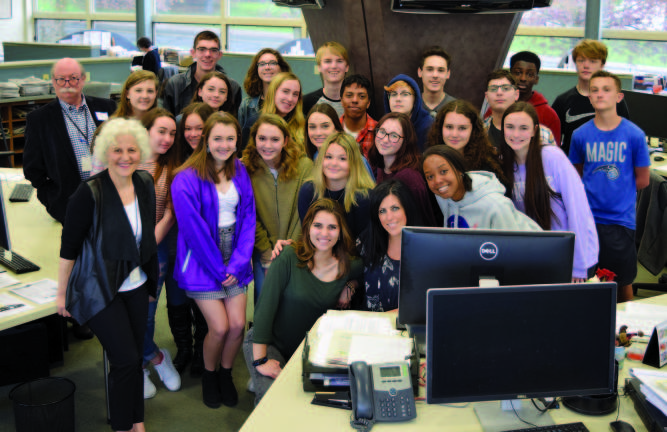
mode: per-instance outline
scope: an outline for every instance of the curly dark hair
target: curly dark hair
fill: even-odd
[[[463,150],[463,155],[466,160],[469,170],[473,171],[478,170],[483,170],[493,172],[504,185],[507,182],[500,164],[497,150],[490,141],[478,112],[470,102],[464,100],[458,99],[447,104],[439,111],[433,124],[429,132],[427,140],[427,147],[431,147],[437,145],[445,144],[442,134],[443,127],[446,116],[451,112],[463,115],[470,120],[472,127],[470,139]]]
[[[260,96],[263,92],[263,83],[258,74],[258,64],[260,57],[267,53],[275,56],[282,73],[283,72],[291,72],[291,66],[287,63],[279,52],[272,48],[263,48],[253,58],[246,74],[243,84],[245,91],[249,97],[255,97]]]

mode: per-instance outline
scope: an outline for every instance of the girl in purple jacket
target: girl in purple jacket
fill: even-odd
[[[240,137],[240,125],[230,113],[218,112],[208,118],[200,141],[192,156],[184,163],[172,184],[173,205],[179,226],[175,272],[174,276],[178,283],[196,303],[206,319],[208,332],[204,340],[203,351],[205,369],[202,378],[203,403],[211,408],[217,408],[222,404],[235,407],[239,399],[231,375],[232,365],[241,345],[246,318],[246,289],[252,278],[251,258],[254,245],[256,222],[255,203],[250,179],[245,168],[236,158],[236,147]],[[219,362],[221,368],[216,371]]]
[[[537,113],[532,105],[526,102],[515,102],[505,111],[502,122],[504,140],[501,146],[502,161],[505,177],[509,180],[510,196],[517,209],[529,216],[545,230],[571,231],[575,233],[575,243],[572,282],[585,282],[589,274],[589,270],[597,263],[599,246],[596,228],[581,178],[567,157],[559,147],[551,145],[542,145],[541,140]]]

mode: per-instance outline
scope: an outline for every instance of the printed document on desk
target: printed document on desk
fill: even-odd
[[[27,304],[20,299],[16,297],[6,293],[0,293],[0,318],[25,312],[26,310],[33,309],[33,307]]]
[[[667,319],[667,307],[663,306],[633,302],[629,302],[625,304],[625,311],[617,311],[616,328],[617,334],[622,325],[626,325],[628,333],[635,333],[641,330],[647,336],[651,334],[654,327]]]
[[[50,279],[44,279],[39,281],[11,289],[10,291],[33,302],[40,304],[43,304],[55,301],[57,292],[57,283]]]
[[[663,412],[663,414],[667,415],[667,373],[649,370],[636,369],[632,368],[631,374],[637,377],[641,382],[640,390],[644,395],[648,401]]]

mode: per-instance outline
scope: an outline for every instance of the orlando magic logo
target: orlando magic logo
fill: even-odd
[[[480,247],[480,255],[483,259],[488,261],[492,260],[496,258],[498,254],[498,247],[494,243],[490,242],[484,242]]]
[[[594,169],[593,174],[597,173],[598,172],[603,172],[609,180],[616,180],[620,176],[618,168],[614,165],[612,164],[608,164],[610,165],[603,165],[598,167]]]

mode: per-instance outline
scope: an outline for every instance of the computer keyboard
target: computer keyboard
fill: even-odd
[[[29,201],[34,189],[30,184],[20,183],[16,184],[9,198],[9,202],[27,202]]]
[[[0,246],[0,265],[4,266],[13,272],[17,274],[26,273],[34,271],[40,270],[40,267],[16,253],[14,252],[10,252]]]
[[[579,422],[564,424],[557,425],[553,425],[534,427],[525,428],[505,431],[503,432],[590,432],[583,423]]]

